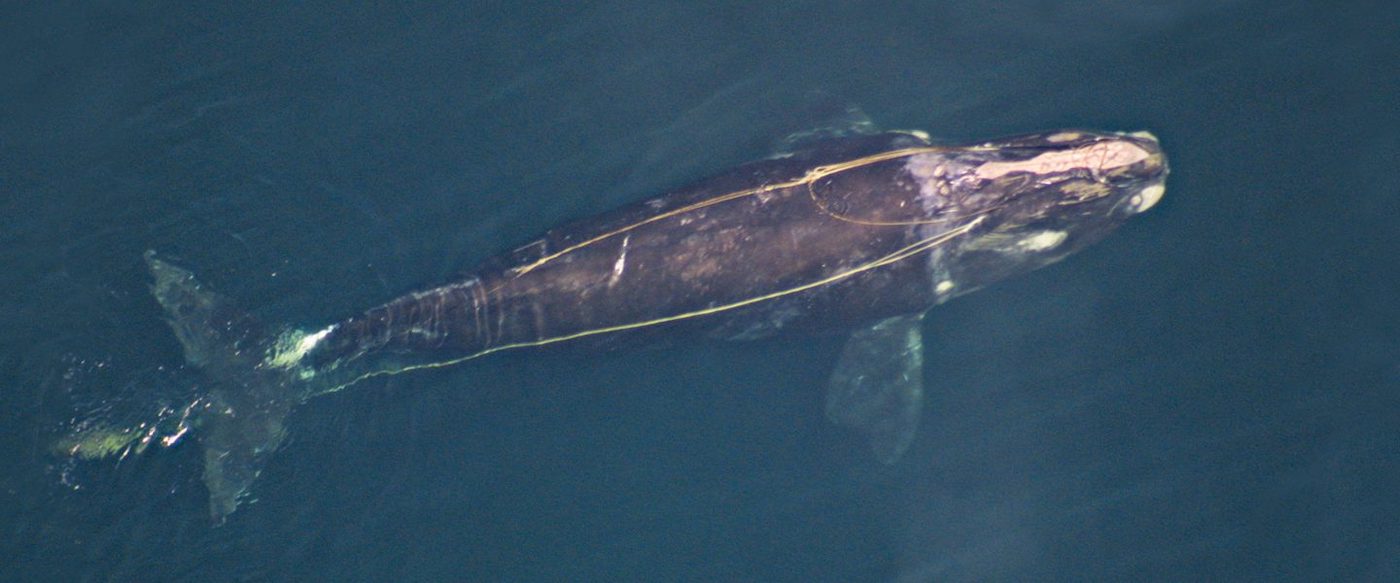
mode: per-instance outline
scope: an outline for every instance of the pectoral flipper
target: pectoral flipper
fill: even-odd
[[[854,429],[865,434],[874,453],[883,463],[895,463],[908,448],[917,430],[922,400],[922,350],[921,327],[923,313],[889,318],[854,333],[845,346],[830,380],[826,405],[827,417],[836,424]]]

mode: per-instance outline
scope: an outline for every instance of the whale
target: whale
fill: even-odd
[[[825,416],[864,440],[877,460],[894,464],[910,446],[918,427],[924,390],[922,320],[930,308],[997,282],[1056,262],[1098,241],[1158,202],[1164,195],[1168,164],[1158,138],[1147,132],[1106,132],[1064,129],[961,144],[938,144],[922,131],[897,131],[820,138],[778,155],[730,169],[660,196],[564,224],[484,262],[464,277],[418,289],[357,314],[318,326],[270,326],[198,281],[192,272],[148,251],[145,260],[153,280],[151,291],[182,348],[186,363],[204,377],[206,388],[188,403],[136,428],[90,425],[60,441],[57,451],[93,459],[172,444],[191,431],[199,431],[212,519],[220,524],[246,497],[268,459],[287,438],[286,420],[293,409],[313,398],[382,377],[467,363],[499,352],[546,350],[558,346],[593,348],[661,336],[747,342],[789,334],[848,334],[825,388]]]

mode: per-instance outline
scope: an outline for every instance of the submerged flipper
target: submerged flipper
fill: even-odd
[[[922,348],[921,331],[922,313],[889,318],[857,332],[848,340],[830,380],[826,408],[827,417],[835,423],[865,433],[871,448],[881,462],[892,463],[899,459],[911,443],[917,429],[922,401]]]

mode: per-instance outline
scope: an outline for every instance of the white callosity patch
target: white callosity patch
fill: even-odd
[[[1165,191],[1165,186],[1162,184],[1153,184],[1142,189],[1139,193],[1134,195],[1128,202],[1132,207],[1132,212],[1137,213],[1143,212],[1155,206],[1162,197]]]
[[[905,164],[905,169],[918,183],[920,190],[920,200],[926,211],[933,211],[938,205],[937,198],[948,196],[947,167],[948,161],[946,157],[935,154],[917,154],[909,157]]]
[[[1004,162],[989,162],[979,166],[975,173],[979,178],[987,180],[999,178],[1015,172],[1020,172],[1041,175],[1063,174],[1075,169],[1086,169],[1094,173],[1104,173],[1145,160],[1151,155],[1148,151],[1127,141],[1104,141],[1066,151],[1054,151],[1041,154],[1027,160]]]
[[[997,197],[999,191],[978,189],[972,186],[977,179],[972,165],[942,153],[927,153],[909,156],[905,162],[905,171],[919,187],[919,203],[928,217],[945,216],[951,208],[961,208],[965,210],[985,209],[991,198]]]
[[[1016,246],[1021,250],[1033,252],[1048,250],[1058,246],[1066,239],[1068,233],[1061,231],[1040,231],[1024,237],[1017,241]]]
[[[941,295],[946,294],[952,290],[955,286],[954,282],[950,280],[944,280],[937,283],[935,287],[935,292]]]

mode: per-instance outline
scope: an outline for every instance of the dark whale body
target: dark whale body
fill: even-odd
[[[865,433],[876,456],[892,463],[910,445],[917,424],[922,386],[920,321],[925,311],[942,302],[1007,277],[1051,263],[1101,238],[1161,198],[1167,167],[1161,149],[1153,136],[1064,130],[959,146],[932,145],[920,132],[894,132],[826,140],[779,157],[747,164],[671,193],[560,227],[509,253],[487,261],[469,277],[404,296],[319,330],[269,330],[197,283],[190,273],[148,254],[155,296],[165,309],[190,363],[204,370],[215,387],[162,432],[179,436],[191,417],[205,434],[206,479],[216,520],[230,513],[284,437],[283,421],[292,407],[318,394],[339,390],[366,378],[458,363],[503,350],[591,344],[647,335],[688,333],[729,340],[752,340],[783,332],[851,332],[828,389],[827,414],[836,422]],[[72,454],[99,455],[116,451],[110,440],[94,451],[92,436],[79,436],[66,444]]]
[[[930,217],[917,205],[918,187],[911,183],[889,188],[900,159],[869,162],[870,168],[820,179],[815,199],[809,173],[814,168],[927,145],[913,135],[896,133],[840,140],[797,155],[752,163],[662,196],[557,228],[504,256],[493,258],[466,280],[400,298],[335,326],[308,356],[318,367],[362,353],[385,350],[416,354],[460,355],[568,341],[610,340],[613,334],[669,332],[682,328],[725,339],[757,339],[783,329],[847,329],[856,324],[927,309],[936,302],[926,261],[895,261],[874,270],[861,268],[923,240]],[[846,195],[832,199],[826,191],[840,188]]]

